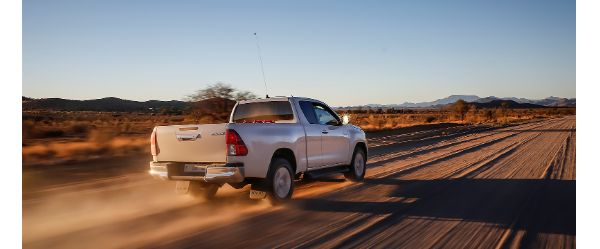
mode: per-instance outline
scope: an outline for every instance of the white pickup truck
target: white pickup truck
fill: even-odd
[[[273,204],[281,203],[291,198],[294,190],[294,181],[323,174],[343,172],[346,178],[352,181],[361,181],[365,176],[367,156],[367,143],[364,132],[358,127],[347,123],[347,119],[343,120],[323,102],[314,99],[295,97],[276,97],[272,98],[239,101],[233,109],[229,123],[218,124],[155,126],[151,136],[151,152],[154,160],[150,162],[150,175],[166,180],[176,180],[178,192],[184,192],[210,199],[215,195],[219,187],[226,183],[235,188],[241,188],[248,184],[251,185],[250,197],[255,199],[268,197]]]

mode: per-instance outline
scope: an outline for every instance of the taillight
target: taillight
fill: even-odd
[[[245,156],[248,154],[248,150],[245,144],[242,139],[236,131],[232,129],[227,129],[226,132],[226,137],[227,155],[230,156]]]
[[[160,152],[158,145],[157,140],[156,128],[154,128],[152,133],[151,136],[151,153],[153,156],[157,156]]]

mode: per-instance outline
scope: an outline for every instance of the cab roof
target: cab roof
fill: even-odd
[[[276,97],[262,98],[246,100],[239,101],[240,104],[252,103],[259,102],[267,102],[280,101],[299,100],[306,100],[311,101],[322,102],[318,100],[305,97],[287,96],[274,96]]]

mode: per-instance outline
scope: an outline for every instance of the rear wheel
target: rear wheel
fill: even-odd
[[[366,159],[365,152],[360,148],[355,149],[355,150],[351,164],[349,166],[349,172],[344,173],[346,179],[357,182],[363,180],[365,175],[366,169]]]
[[[294,186],[293,175],[291,165],[286,159],[280,158],[275,158],[271,164],[271,170],[268,177],[268,195],[269,199],[273,205],[277,205],[285,202],[291,199],[293,192]]]
[[[214,198],[220,186],[219,184],[208,183],[199,181],[191,181],[189,187],[189,191],[190,195],[191,195],[198,198],[203,198],[209,200]]]

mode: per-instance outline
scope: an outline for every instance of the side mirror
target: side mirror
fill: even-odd
[[[349,124],[349,118],[350,118],[348,114],[344,114],[342,117],[342,124],[344,125]]]

